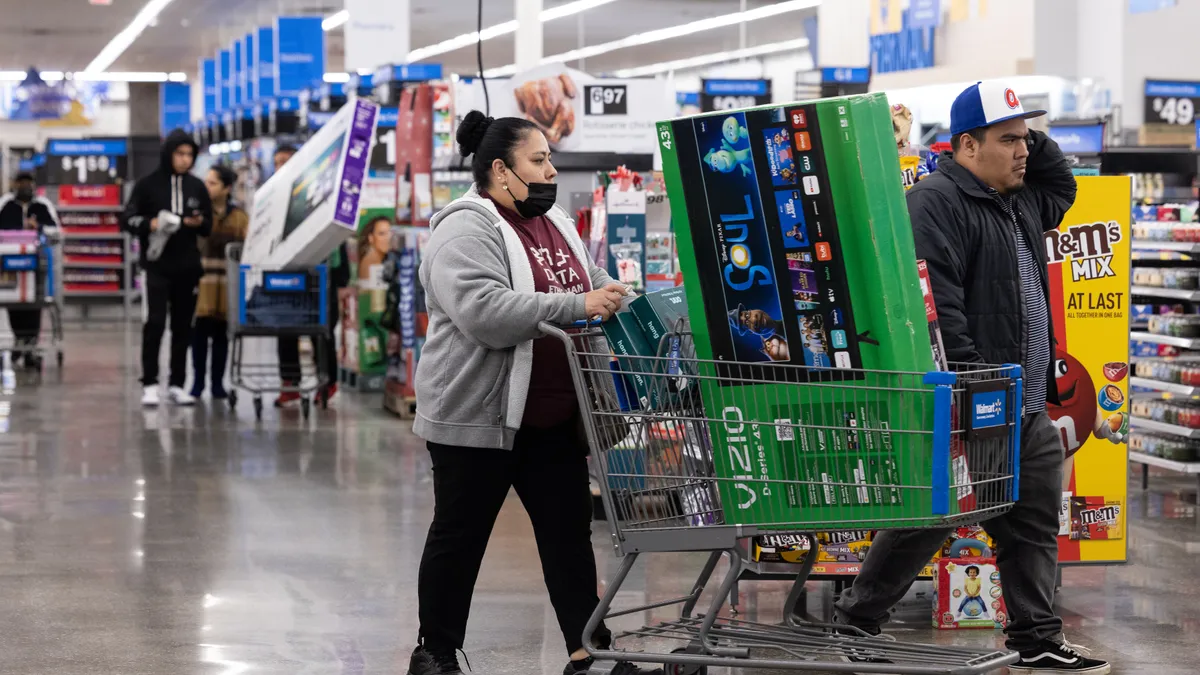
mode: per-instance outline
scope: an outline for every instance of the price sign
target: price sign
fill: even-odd
[[[127,142],[123,139],[61,140],[53,139],[47,143],[46,178],[48,185],[96,185],[121,184],[127,173]]]
[[[704,79],[702,83],[702,89],[700,97],[700,107],[703,112],[738,109],[770,104],[772,100],[771,91],[771,81],[762,79],[750,80],[722,80]]]
[[[397,157],[397,142],[396,127],[398,116],[398,109],[384,107],[379,110],[376,127],[375,138],[369,157],[368,166],[372,175],[377,175],[381,172],[395,172]]]
[[[1145,83],[1144,106],[1144,122],[1185,126],[1194,124],[1200,109],[1200,82],[1192,81],[1171,81],[1146,79]]]
[[[627,115],[627,87],[623,85],[586,85],[585,90],[585,97],[586,103],[585,115]]]

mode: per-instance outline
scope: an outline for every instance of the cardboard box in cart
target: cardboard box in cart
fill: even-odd
[[[38,256],[37,233],[32,231],[11,231],[0,233],[0,304],[17,304],[38,302],[37,293]]]
[[[718,378],[701,381],[706,416],[724,421],[710,425],[726,521],[737,524],[829,523],[830,527],[879,517],[883,506],[890,521],[931,515],[929,490],[902,490],[889,486],[930,484],[931,436],[891,431],[930,429],[931,396],[895,390],[896,379],[851,369],[927,372],[934,369],[914,250],[886,97],[866,95],[710,114],[658,123],[659,139],[698,358],[767,365],[784,364],[822,368],[817,378],[839,386],[805,384],[809,371],[784,368],[751,368],[757,384],[745,384],[746,368],[716,366]],[[782,479],[805,484],[770,483]],[[920,385],[919,376],[905,383]]]

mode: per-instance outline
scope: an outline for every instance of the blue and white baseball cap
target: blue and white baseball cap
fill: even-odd
[[[994,80],[977,82],[958,95],[951,108],[951,135],[955,136],[977,128],[989,126],[1016,118],[1028,119],[1046,115],[1046,110],[1025,111],[1015,91],[1003,81]]]

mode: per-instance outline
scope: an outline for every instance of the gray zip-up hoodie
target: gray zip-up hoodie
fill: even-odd
[[[433,217],[430,238],[425,246],[418,275],[425,290],[429,324],[415,379],[417,409],[414,432],[423,439],[440,444],[509,450],[522,423],[532,367],[532,341],[542,335],[538,327],[540,322],[567,325],[587,318],[584,294],[536,294],[532,267],[518,236],[489,199],[481,197],[475,187]],[[589,269],[585,292],[612,282],[608,274],[593,263],[568,214],[558,205],[547,214],[575,255]]]

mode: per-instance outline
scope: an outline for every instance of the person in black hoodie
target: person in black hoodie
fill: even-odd
[[[13,182],[13,191],[0,197],[0,230],[36,230],[40,232],[57,229],[59,225],[57,212],[49,200],[36,195],[36,182],[30,173],[19,173]],[[26,367],[33,369],[40,368],[41,358],[35,349],[40,335],[41,310],[8,309],[9,322],[16,341],[16,348],[12,355],[14,361],[23,356]]]
[[[213,227],[211,201],[204,182],[189,173],[194,164],[198,147],[190,135],[179,128],[168,135],[162,147],[160,167],[136,183],[122,217],[122,227],[139,238],[140,262],[145,274],[144,300],[146,312],[143,330],[142,361],[143,406],[153,407],[159,404],[158,379],[160,346],[169,316],[171,332],[169,389],[170,401],[178,405],[191,405],[195,400],[183,389],[186,378],[186,363],[199,284],[203,271],[197,238],[209,236]]]

